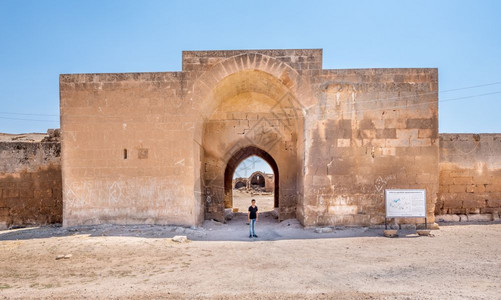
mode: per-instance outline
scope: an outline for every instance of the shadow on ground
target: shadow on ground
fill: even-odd
[[[295,219],[291,219],[280,222],[270,213],[262,213],[255,227],[258,238],[249,238],[249,227],[247,221],[247,215],[243,213],[236,213],[233,218],[226,223],[222,223],[211,220],[205,221],[202,226],[189,228],[185,227],[168,225],[112,225],[108,224],[100,225],[69,227],[65,228],[58,226],[31,227],[0,231],[0,241],[13,240],[21,240],[79,235],[85,235],[93,237],[115,236],[120,237],[157,238],[171,238],[177,235],[185,235],[189,240],[198,241],[237,241],[248,242],[305,239],[343,238],[366,237],[383,237],[383,227],[372,228],[364,227],[341,227],[305,228]],[[416,230],[399,230],[399,238],[417,238]]]

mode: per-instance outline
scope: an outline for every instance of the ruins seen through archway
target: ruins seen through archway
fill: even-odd
[[[254,155],[247,158],[240,163],[234,171],[232,185],[233,185],[232,194],[226,209],[230,209],[230,202],[233,212],[241,212],[246,213],[252,199],[256,200],[260,212],[272,211],[276,208],[274,195],[275,187],[275,175],[270,165],[264,160],[259,157]]]
[[[275,208],[279,208],[279,199],[280,193],[278,165],[271,155],[259,148],[254,146],[249,146],[243,148],[238,151],[229,159],[224,172],[224,209],[231,209],[238,208],[238,212],[242,212],[246,213],[251,199],[255,197],[261,212],[274,210]],[[264,171],[254,170],[249,177],[245,178],[248,175],[243,171],[246,167],[262,161],[261,165],[268,167]],[[258,186],[254,187],[250,186],[250,179],[258,176],[262,177],[266,176],[264,189]],[[246,182],[247,188],[235,190],[236,182]]]

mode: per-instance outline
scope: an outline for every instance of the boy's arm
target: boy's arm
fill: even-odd
[[[260,212],[256,211],[256,223],[258,221],[259,217],[259,213]]]
[[[248,211],[248,220],[250,223],[250,211]]]

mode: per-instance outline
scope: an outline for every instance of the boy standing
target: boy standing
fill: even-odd
[[[253,199],[251,201],[251,205],[248,210],[249,231],[249,238],[255,237],[257,238],[258,237],[255,233],[255,223],[258,219],[258,207],[255,205],[256,201],[257,200]]]

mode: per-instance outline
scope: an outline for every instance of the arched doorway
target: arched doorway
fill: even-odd
[[[217,64],[197,80],[193,90],[193,102],[203,115],[199,123],[194,124],[195,134],[195,171],[200,173],[200,188],[195,190],[200,200],[200,207],[204,207],[203,218],[224,221],[225,209],[231,203],[232,175],[239,162],[253,154],[258,156],[275,166],[277,177],[273,186],[280,185],[280,190],[276,186],[274,197],[274,206],[278,208],[278,219],[282,220],[296,217],[296,212],[302,198],[304,149],[304,108],[295,95],[304,95],[303,89],[308,85],[298,85],[299,81],[298,72],[276,59],[256,54],[233,57]]]
[[[266,187],[266,179],[267,175],[264,173],[260,171],[255,171],[249,178],[250,183],[250,188],[254,189],[255,190],[262,190],[264,191]]]
[[[233,175],[232,204],[232,208],[225,208],[227,215],[230,211],[236,213],[247,212],[252,199],[256,200],[260,212],[272,212],[273,217],[277,215],[277,207],[275,207],[274,194],[274,183],[275,175],[270,165],[264,160],[258,156],[252,155],[241,162],[236,169]]]
[[[243,181],[237,181],[234,187],[235,189],[239,189],[245,187],[246,187],[246,183]]]
[[[260,157],[267,163],[268,163],[272,170],[274,175],[273,200],[274,200],[273,204],[274,208],[279,208],[279,185],[280,177],[277,163],[269,153],[255,146],[249,146],[241,149],[232,156],[227,163],[224,174],[224,202],[225,208],[233,208],[233,190],[232,181],[234,173],[239,164],[246,159],[254,155]],[[263,181],[266,179],[262,178],[264,174],[260,172],[255,172],[250,177],[251,179],[260,175]]]

